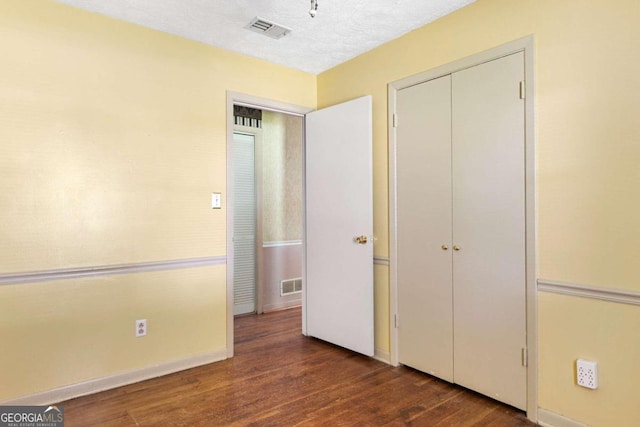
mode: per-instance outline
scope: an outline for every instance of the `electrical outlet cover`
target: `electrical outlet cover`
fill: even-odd
[[[584,387],[591,389],[598,389],[598,377],[597,362],[578,359],[576,362],[576,376],[578,385]]]
[[[135,324],[136,330],[136,337],[141,337],[146,335],[147,333],[147,320],[145,319],[139,319],[141,320],[136,320],[136,326]]]

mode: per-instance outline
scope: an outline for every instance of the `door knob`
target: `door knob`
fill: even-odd
[[[448,251],[448,247],[447,245],[443,245],[442,244],[441,249],[446,251],[447,249]]]
[[[453,247],[454,251],[459,251],[461,248],[459,246],[455,245]]]
[[[367,236],[363,235],[361,236],[355,237],[354,240],[357,244],[365,245],[368,241],[368,240]]]

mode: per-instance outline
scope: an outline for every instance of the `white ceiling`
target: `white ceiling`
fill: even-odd
[[[263,59],[314,74],[322,72],[471,3],[476,0],[318,0],[317,17],[311,18],[309,14],[310,0],[56,0],[67,4],[214,46]],[[243,28],[256,16],[292,29],[291,33],[278,40],[255,33]]]

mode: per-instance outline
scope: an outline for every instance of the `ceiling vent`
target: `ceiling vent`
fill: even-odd
[[[291,32],[291,29],[285,27],[258,17],[255,17],[245,28],[253,31],[267,36],[275,39],[279,39]]]

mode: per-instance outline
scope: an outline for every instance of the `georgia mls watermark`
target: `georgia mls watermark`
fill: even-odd
[[[64,408],[61,406],[0,406],[0,427],[64,427]]]

